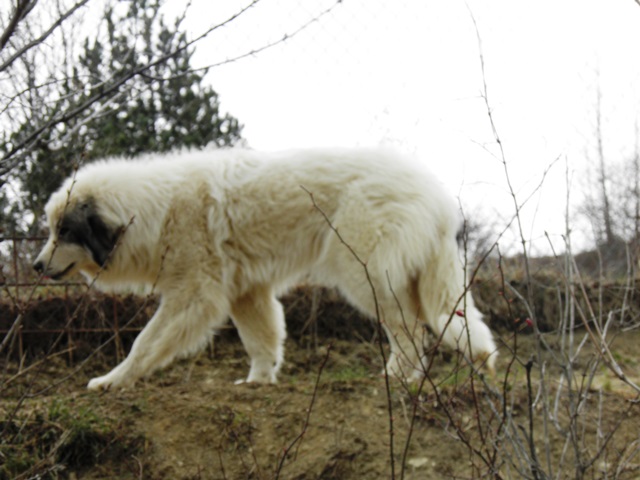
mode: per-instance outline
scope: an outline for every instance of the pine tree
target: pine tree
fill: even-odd
[[[161,2],[157,0],[140,0],[129,4],[124,14],[109,8],[105,13],[102,31],[84,41],[81,54],[60,86],[59,99],[51,108],[71,111],[104,94],[104,98],[42,134],[19,167],[12,171],[11,182],[19,187],[20,194],[9,199],[5,190],[0,197],[0,206],[4,206],[2,222],[7,229],[17,226],[29,230],[37,229],[43,206],[49,196],[78,164],[109,156],[134,157],[143,153],[168,151],[173,149],[202,147],[207,145],[230,146],[241,140],[241,125],[233,116],[220,114],[218,94],[203,82],[203,73],[194,72],[191,67],[192,50],[186,47],[186,37],[177,21],[172,29],[159,14]],[[27,120],[0,144],[0,151],[6,151],[9,145],[30,133],[34,123]]]

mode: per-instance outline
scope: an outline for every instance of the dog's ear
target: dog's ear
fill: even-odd
[[[90,233],[85,240],[85,246],[91,251],[94,261],[103,268],[106,262],[117,243],[120,233],[120,229],[113,229],[106,224],[95,210],[94,208],[90,207],[87,210],[86,220]]]
[[[70,243],[74,243],[83,246],[89,250],[95,263],[100,266],[104,267],[111,253],[115,247],[122,229],[120,228],[113,228],[106,224],[97,211],[93,201],[88,201],[79,205],[66,214],[61,223],[58,235],[60,240]]]

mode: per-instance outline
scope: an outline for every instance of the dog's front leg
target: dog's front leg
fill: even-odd
[[[261,383],[276,383],[276,376],[283,359],[283,344],[286,336],[286,332],[283,307],[270,287],[256,287],[234,302],[231,308],[232,318],[247,352],[251,358],[251,368],[246,381]],[[242,379],[236,383],[243,383]]]
[[[177,357],[189,355],[196,352],[207,343],[215,328],[220,326],[227,318],[228,306],[223,298],[214,299],[209,291],[208,296],[200,295],[192,296],[175,294],[164,296],[156,313],[136,339],[128,356],[123,362],[106,375],[92,379],[87,388],[94,390],[131,387],[137,380],[167,365]]]

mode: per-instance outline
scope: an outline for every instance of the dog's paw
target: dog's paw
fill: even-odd
[[[251,384],[255,385],[276,384],[277,382],[276,372],[272,370],[268,371],[261,371],[257,369],[252,369],[249,375],[246,379],[239,379],[234,382],[235,385]]]
[[[249,374],[246,380],[246,383],[271,384],[277,383],[277,371],[278,369],[277,364],[269,361],[260,362],[256,361],[252,361],[252,362]]]
[[[106,391],[117,388],[125,388],[131,385],[111,373],[109,374],[91,379],[87,386],[88,390],[99,391]]]
[[[105,391],[111,389],[111,383],[105,378],[108,376],[103,376],[101,377],[97,377],[90,380],[87,386],[88,390],[99,391]]]
[[[496,351],[489,353],[483,352],[476,356],[474,363],[486,371],[492,376],[496,376],[496,369],[495,365],[498,354]]]

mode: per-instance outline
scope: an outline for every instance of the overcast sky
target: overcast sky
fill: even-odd
[[[593,157],[597,90],[601,90],[605,155],[613,160],[633,154],[640,101],[640,7],[632,0],[541,0],[534,2],[507,0],[396,0],[316,0],[262,0],[244,14],[197,45],[195,63],[201,66],[217,64],[291,35],[289,40],[249,57],[211,69],[207,78],[220,95],[223,108],[245,124],[244,134],[251,147],[270,150],[297,147],[391,144],[421,157],[473,214],[479,208],[489,219],[507,219],[513,212],[502,164],[495,158],[496,148],[482,95],[483,86],[478,41],[471,15],[477,22],[484,57],[489,101],[505,151],[515,190],[522,201],[534,191],[549,166],[553,166],[525,212],[527,233],[538,249],[546,250],[545,230],[562,251],[560,235],[564,230],[565,170],[573,177],[575,199],[588,156]],[[193,0],[186,21],[193,36],[228,18],[250,2]],[[170,0],[168,11],[174,12],[185,2]],[[314,18],[318,19],[293,37],[296,30]]]

